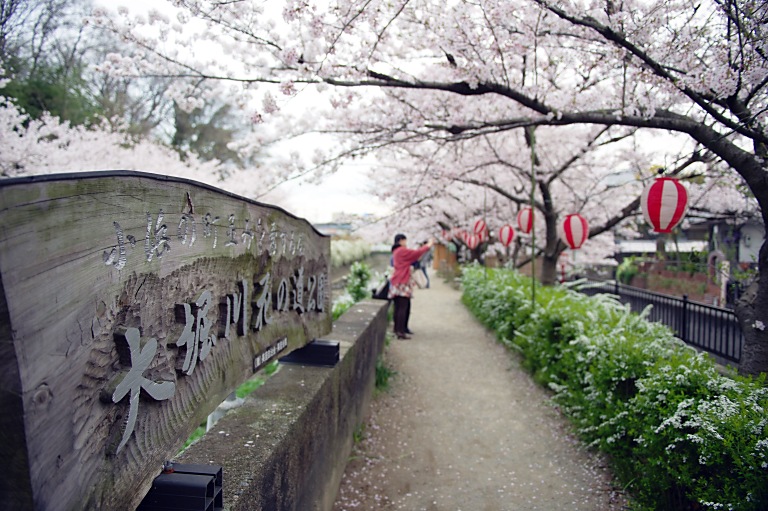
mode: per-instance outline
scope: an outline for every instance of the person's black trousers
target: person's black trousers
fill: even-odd
[[[394,330],[396,334],[406,334],[408,331],[408,322],[410,314],[411,302],[410,298],[397,296],[393,298],[394,304]]]

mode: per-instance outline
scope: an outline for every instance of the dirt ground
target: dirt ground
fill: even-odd
[[[536,385],[511,354],[469,314],[460,301],[460,292],[433,275],[431,289],[418,290],[412,304],[410,327],[415,333],[411,340],[392,340],[385,352],[386,364],[397,373],[390,380],[390,389],[376,396],[348,464],[333,511],[369,510],[490,511],[562,510],[607,511],[627,509],[623,495],[613,485],[604,460],[588,450],[572,435],[569,424],[549,403],[547,391]]]

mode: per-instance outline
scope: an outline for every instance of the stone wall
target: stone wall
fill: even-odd
[[[340,362],[332,368],[285,364],[245,401],[244,405],[226,415],[198,442],[177,458],[178,462],[222,465],[225,509],[231,511],[269,510],[274,511],[325,511],[331,509],[352,447],[353,433],[362,422],[374,389],[376,361],[383,349],[387,324],[387,301],[366,301],[358,303],[334,323],[333,332],[326,339],[340,341]]]

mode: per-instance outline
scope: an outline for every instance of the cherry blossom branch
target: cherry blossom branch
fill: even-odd
[[[601,35],[607,40],[628,51],[638,58],[658,76],[669,82],[701,108],[724,126],[747,137],[767,143],[764,132],[757,131],[744,124],[736,123],[711,106],[712,103],[728,108],[728,103],[724,102],[713,96],[707,96],[697,92],[689,87],[681,84],[680,80],[669,73],[667,69],[651,57],[647,53],[620,34],[590,17],[583,18],[568,14],[562,9],[551,4],[546,0],[532,0],[544,8],[565,20],[577,26],[581,26],[593,30]]]

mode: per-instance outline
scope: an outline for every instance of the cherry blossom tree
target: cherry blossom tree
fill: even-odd
[[[635,144],[632,129],[572,127],[540,128],[535,132],[535,147],[531,148],[531,135],[519,130],[443,144],[421,144],[415,148],[397,146],[386,150],[380,159],[391,163],[377,170],[373,192],[390,201],[396,213],[375,226],[379,237],[406,228],[415,230],[420,240],[434,234],[436,221],[443,229],[472,231],[475,220],[484,219],[490,228],[491,239],[472,251],[475,256],[492,246],[498,252],[505,253],[496,238],[497,229],[508,222],[517,230],[515,218],[520,208],[530,204],[531,180],[535,180],[533,205],[536,210],[536,255],[542,260],[541,279],[544,284],[555,282],[558,264],[605,263],[615,253],[614,233],[629,238],[639,235],[635,225],[625,221],[639,214],[639,197],[643,184],[655,176],[659,153],[645,154]],[[723,184],[709,176],[704,165],[708,158],[697,154],[676,162],[673,154],[668,161],[675,164],[666,171],[688,182],[693,207],[711,214],[719,214],[704,200]],[[590,223],[589,241],[574,254],[568,254],[559,261],[567,246],[558,237],[558,227],[566,214],[578,212],[586,217]],[[529,246],[532,238],[518,233],[514,254]],[[451,241],[458,247],[468,245],[454,235]],[[518,265],[527,264],[531,259],[529,255],[516,261]],[[531,156],[536,164],[532,175]]]
[[[406,95],[334,93],[337,129],[357,135],[341,145],[342,153],[354,154],[359,134],[381,146],[436,140],[459,140],[526,127],[584,124],[662,130],[683,134],[731,168],[757,202],[764,225],[768,222],[768,189],[766,116],[768,75],[767,5],[751,0],[709,0],[697,3],[674,0],[603,2],[531,0],[527,2],[475,1],[444,2],[433,0],[311,2],[307,0],[286,0],[278,23],[261,1],[175,0],[179,13],[175,19],[157,12],[138,18],[124,10],[117,18],[98,17],[96,22],[115,30],[142,50],[139,60],[113,55],[107,64],[110,70],[140,75],[159,74],[186,81],[178,96],[191,100],[208,82],[227,81],[243,90],[246,105],[258,84],[264,84],[262,109],[252,112],[255,120],[274,110],[274,93],[266,86],[277,85],[283,95],[293,96],[302,84],[326,84],[349,89],[374,88],[419,92],[421,97],[407,109],[419,111],[419,116],[397,117],[398,104]],[[768,274],[768,246],[760,249],[758,285],[736,307],[746,338],[741,369],[749,374],[768,368]],[[203,42],[218,51],[219,58],[199,58]],[[359,126],[381,124],[378,131],[360,133]],[[460,108],[444,108],[460,101]],[[376,109],[377,100],[388,103]]]
[[[497,228],[507,223],[515,225],[516,212],[531,202],[531,187],[534,180],[537,231],[541,231],[537,252],[544,262],[541,274],[542,281],[550,284],[554,281],[557,260],[566,247],[557,237],[558,219],[566,214],[579,212],[588,216],[592,225],[592,238],[607,231],[606,242],[599,247],[593,243],[586,260],[598,261],[612,255],[612,228],[637,209],[638,183],[633,179],[616,184],[610,183],[610,176],[617,174],[615,157],[608,157],[608,153],[598,154],[601,146],[622,140],[627,134],[610,138],[608,129],[575,128],[539,129],[534,153],[536,164],[533,170],[530,160],[532,152],[522,131],[500,133],[448,144],[421,144],[418,148],[410,149],[402,162],[394,156],[386,159],[399,162],[393,172],[380,176],[377,188],[381,190],[399,189],[407,192],[394,194],[400,211],[409,209],[411,204],[420,211],[415,215],[426,229],[435,229],[435,222],[446,228],[462,228],[471,232],[476,219],[484,218],[491,232],[491,242],[495,242]],[[428,207],[432,214],[425,214]]]
[[[198,181],[242,195],[252,197],[261,195],[268,201],[279,205],[287,199],[277,191],[265,196],[259,186],[258,176],[249,171],[235,171],[215,160],[204,161],[190,153],[183,159],[172,148],[145,138],[137,140],[126,124],[122,129],[114,129],[116,124],[104,122],[99,126],[86,127],[72,125],[48,114],[43,115],[40,119],[32,119],[8,100],[0,102],[0,146],[4,147],[0,155],[0,177],[6,178],[38,174],[108,170],[134,170],[173,176]]]
[[[168,174],[216,184],[219,169],[215,163],[204,165],[197,161],[190,165],[182,163],[175,152],[158,144],[143,142],[135,143],[124,133],[102,129],[87,129],[81,126],[73,126],[47,114],[36,120],[31,118],[6,100],[0,106],[0,134],[3,150],[0,156],[0,169],[3,177],[15,177],[34,174],[111,169],[132,170],[142,170],[154,168],[168,169]]]

